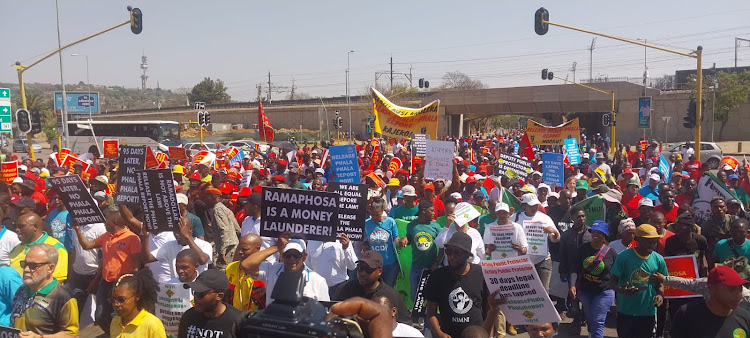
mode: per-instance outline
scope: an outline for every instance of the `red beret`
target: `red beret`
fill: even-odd
[[[286,166],[287,165],[287,161],[284,159],[281,159],[277,160],[277,162],[278,164]]]
[[[272,181],[277,181],[284,182],[286,181],[284,177],[280,175],[276,175],[271,178]]]
[[[238,197],[245,197],[251,195],[252,191],[250,187],[242,187],[239,191]]]
[[[262,186],[257,185],[252,187],[252,192],[258,194],[262,193]]]
[[[209,188],[204,191],[206,194],[210,194],[221,195],[222,193],[219,189],[213,188]]]
[[[273,153],[273,152],[267,155],[269,156],[267,157],[271,158],[275,158],[277,157],[276,153]]]

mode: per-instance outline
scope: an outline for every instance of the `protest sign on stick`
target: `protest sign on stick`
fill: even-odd
[[[192,307],[193,300],[193,296],[190,289],[185,289],[182,283],[177,284],[159,283],[159,289],[156,303],[155,304],[155,315],[163,322],[167,337],[178,337],[179,323],[183,313]]]
[[[341,146],[334,146],[329,148],[333,172],[334,172],[334,182],[351,183],[360,183],[361,181],[357,154],[355,145],[343,145]]]
[[[157,169],[155,170],[145,170],[136,172],[136,179],[142,207],[144,214],[144,225],[146,230],[153,233],[159,233],[165,231],[172,231],[179,228],[178,223],[180,217],[180,213],[177,202],[173,178],[170,169]]]
[[[365,206],[367,203],[368,186],[364,184],[354,184],[335,182],[329,182],[327,190],[331,192],[338,194],[338,220],[336,234],[346,233],[350,240],[355,241],[362,241],[364,234],[364,226],[365,222],[368,217]]]
[[[337,193],[303,190],[263,187],[262,194],[261,223],[260,235],[275,238],[284,232],[290,232],[293,237],[311,240],[328,241],[336,241],[336,226],[339,222],[338,217],[338,197]]]

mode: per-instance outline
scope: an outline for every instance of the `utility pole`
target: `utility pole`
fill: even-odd
[[[572,71],[573,75],[573,82],[576,82],[576,72],[577,62],[574,61],[570,70]]]
[[[347,59],[346,82],[346,91],[347,103],[349,123],[349,135],[350,143],[353,139],[352,132],[352,115],[351,111],[350,92],[349,88],[350,58],[350,54],[354,52],[354,50],[350,50],[347,54]]]
[[[295,84],[295,80],[296,79],[292,78],[292,85],[290,95],[290,100],[294,100],[294,96],[296,88]]]
[[[390,60],[390,89],[392,94],[393,92],[393,82],[394,78],[393,73],[393,59],[391,55]]]
[[[748,42],[750,42],[750,40],[737,37],[735,37],[735,55],[734,60],[735,60],[734,64],[735,68],[738,67],[738,62],[737,64],[738,58],[738,48],[740,47],[741,43],[741,41]]]
[[[268,99],[269,105],[271,102],[271,78],[270,69],[268,72]]]
[[[411,64],[409,70],[410,70],[408,78],[409,78],[409,88],[412,88],[412,72],[413,68]]]
[[[596,37],[593,37],[589,50],[590,52],[590,67],[589,71],[590,75],[589,80],[590,83],[593,82],[593,50],[595,49]]]
[[[714,142],[714,137],[715,117],[715,102],[716,92],[718,85],[718,83],[716,77],[716,65],[717,64],[713,63],[712,70],[712,84],[711,88],[712,90],[712,109],[711,132],[711,142]]]

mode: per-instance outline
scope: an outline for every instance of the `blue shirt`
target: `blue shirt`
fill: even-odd
[[[71,217],[68,210],[63,210],[61,211],[55,207],[47,216],[47,220],[50,230],[49,235],[58,240],[62,244],[63,244],[68,251],[74,250],[72,239],[73,233],[70,225],[71,221]]]
[[[383,265],[386,266],[397,263],[396,251],[393,241],[399,237],[398,228],[394,219],[390,217],[386,217],[382,222],[377,223],[370,218],[365,222],[365,232],[366,236],[364,240],[368,241],[370,249],[379,252],[383,259]]]
[[[642,197],[650,199],[654,201],[658,199],[658,192],[654,190],[648,185],[645,185],[639,189],[638,192]]]
[[[10,319],[13,300],[16,291],[23,285],[22,278],[15,269],[7,265],[0,265],[0,326],[10,326]]]

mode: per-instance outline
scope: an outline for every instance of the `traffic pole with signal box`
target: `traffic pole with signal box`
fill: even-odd
[[[23,78],[23,72],[29,69],[47,59],[70,47],[126,25],[133,25],[134,16],[133,11],[137,11],[138,21],[139,25],[141,25],[137,33],[131,26],[131,31],[136,34],[140,33],[140,29],[142,29],[142,13],[140,9],[129,6],[127,8],[130,13],[130,18],[126,21],[104,30],[63,46],[55,50],[28,66],[23,66],[18,60],[13,66],[17,71],[19,83],[22,107],[24,110],[28,109]],[[31,134],[27,134],[27,141],[29,145],[29,153],[31,161],[35,161],[35,156],[32,145],[33,138]],[[67,113],[63,108],[63,131],[67,130]],[[58,150],[63,148],[61,136],[58,136]],[[63,98],[64,103],[66,98]]]
[[[549,21],[549,13],[543,6],[535,12],[534,24],[535,32],[539,35],[545,35],[548,31],[550,25],[577,31],[620,41],[663,51],[687,57],[695,58],[697,62],[696,73],[697,77],[696,84],[697,85],[696,94],[697,100],[702,102],[702,85],[703,81],[702,66],[702,56],[703,46],[698,46],[696,50],[690,53],[682,52],[638,41],[574,27]],[[701,127],[702,107],[696,105],[695,139],[694,149],[696,149],[696,159],[700,161],[700,150]],[[615,139],[614,135],[615,123],[615,117],[613,114],[612,121],[612,131],[611,150],[613,154],[615,150]]]
[[[203,111],[198,111],[197,114],[198,123],[200,134],[200,140],[201,150],[203,146],[203,127],[205,123],[205,112]]]

